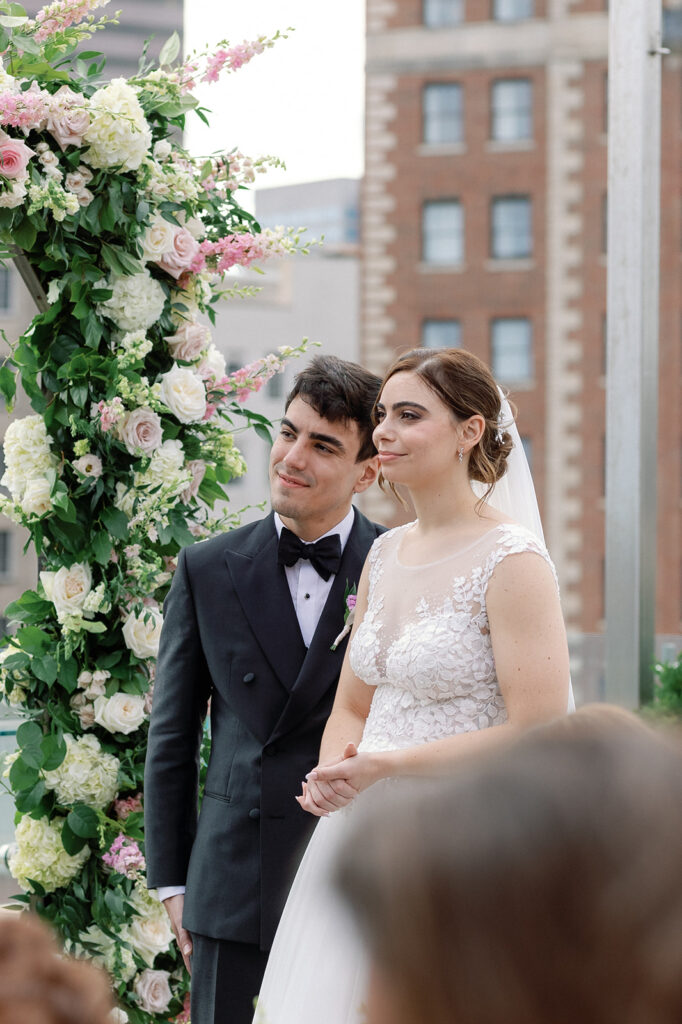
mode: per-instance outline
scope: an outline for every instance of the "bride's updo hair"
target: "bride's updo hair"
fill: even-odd
[[[382,382],[382,389],[390,378],[401,372],[412,372],[419,376],[424,382],[451,411],[457,420],[463,421],[474,415],[481,415],[485,420],[485,429],[480,441],[469,453],[468,475],[471,480],[482,482],[490,488],[506,473],[506,461],[513,446],[512,437],[505,428],[511,424],[500,423],[501,399],[497,385],[487,365],[475,355],[462,348],[438,349],[415,349],[399,356],[389,368]]]

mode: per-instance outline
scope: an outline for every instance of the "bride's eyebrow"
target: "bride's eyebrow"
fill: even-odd
[[[417,409],[426,412],[430,411],[426,407],[416,402],[406,401],[402,401],[393,404],[391,408],[394,411],[400,410],[399,409],[408,407],[413,409]]]

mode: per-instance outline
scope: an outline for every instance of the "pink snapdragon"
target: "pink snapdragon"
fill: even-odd
[[[122,418],[125,414],[125,410],[121,397],[115,396],[108,405],[103,400],[98,403],[93,403],[91,410],[91,418],[99,418],[100,428],[105,433],[117,426]]]
[[[242,43],[226,49],[221,48],[207,58],[206,71],[202,79],[203,82],[214,82],[218,80],[220,74],[226,67],[228,71],[236,71],[251,60],[255,56],[262,53],[265,49],[266,41],[263,37],[253,42],[246,41]]]
[[[125,821],[130,814],[134,812],[142,812],[142,806],[141,795],[139,792],[137,795],[125,798],[121,798],[114,801],[113,808],[116,818],[120,821]]]
[[[209,385],[207,389],[207,395],[209,402],[213,403],[214,410],[217,405],[229,399],[234,399],[242,405],[253,392],[259,392],[262,388],[273,376],[284,368],[284,359],[272,353],[260,359]]]
[[[145,867],[145,859],[136,842],[120,833],[114,841],[109,851],[102,856],[103,862],[114,871],[129,878],[136,878]]]
[[[223,273],[235,266],[249,267],[255,262],[282,255],[291,250],[283,238],[267,230],[259,234],[244,232],[231,234],[214,242],[206,240],[199,245],[199,251],[190,269],[197,274],[207,267]]]
[[[64,30],[80,22],[94,10],[107,4],[110,0],[54,0],[54,2],[44,7],[36,14],[35,21],[28,25],[37,26],[34,36],[37,42],[42,42],[59,32]]]
[[[31,130],[42,130],[45,126],[49,112],[50,95],[42,91],[34,80],[29,89],[23,92],[18,91],[6,90],[0,93],[0,124],[22,129],[26,134]]]

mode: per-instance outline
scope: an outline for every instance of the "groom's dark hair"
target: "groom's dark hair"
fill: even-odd
[[[357,463],[370,458],[377,453],[372,440],[372,411],[380,390],[381,379],[357,364],[331,355],[317,355],[295,378],[293,387],[286,399],[285,411],[296,397],[300,397],[310,405],[318,415],[333,423],[341,421],[347,424],[351,421],[357,423],[360,439],[360,447],[356,459]]]

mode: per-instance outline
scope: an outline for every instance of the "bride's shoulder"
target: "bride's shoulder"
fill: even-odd
[[[410,522],[387,530],[378,536],[374,541],[370,550],[370,558],[376,559],[380,555],[384,555],[399,545],[400,539],[409,528],[414,526],[415,522]]]
[[[556,579],[556,571],[549,553],[543,539],[530,529],[515,521],[506,520],[498,523],[496,527],[490,531],[490,549],[488,555],[488,568],[490,573],[510,555],[529,554],[539,556],[549,564]]]

